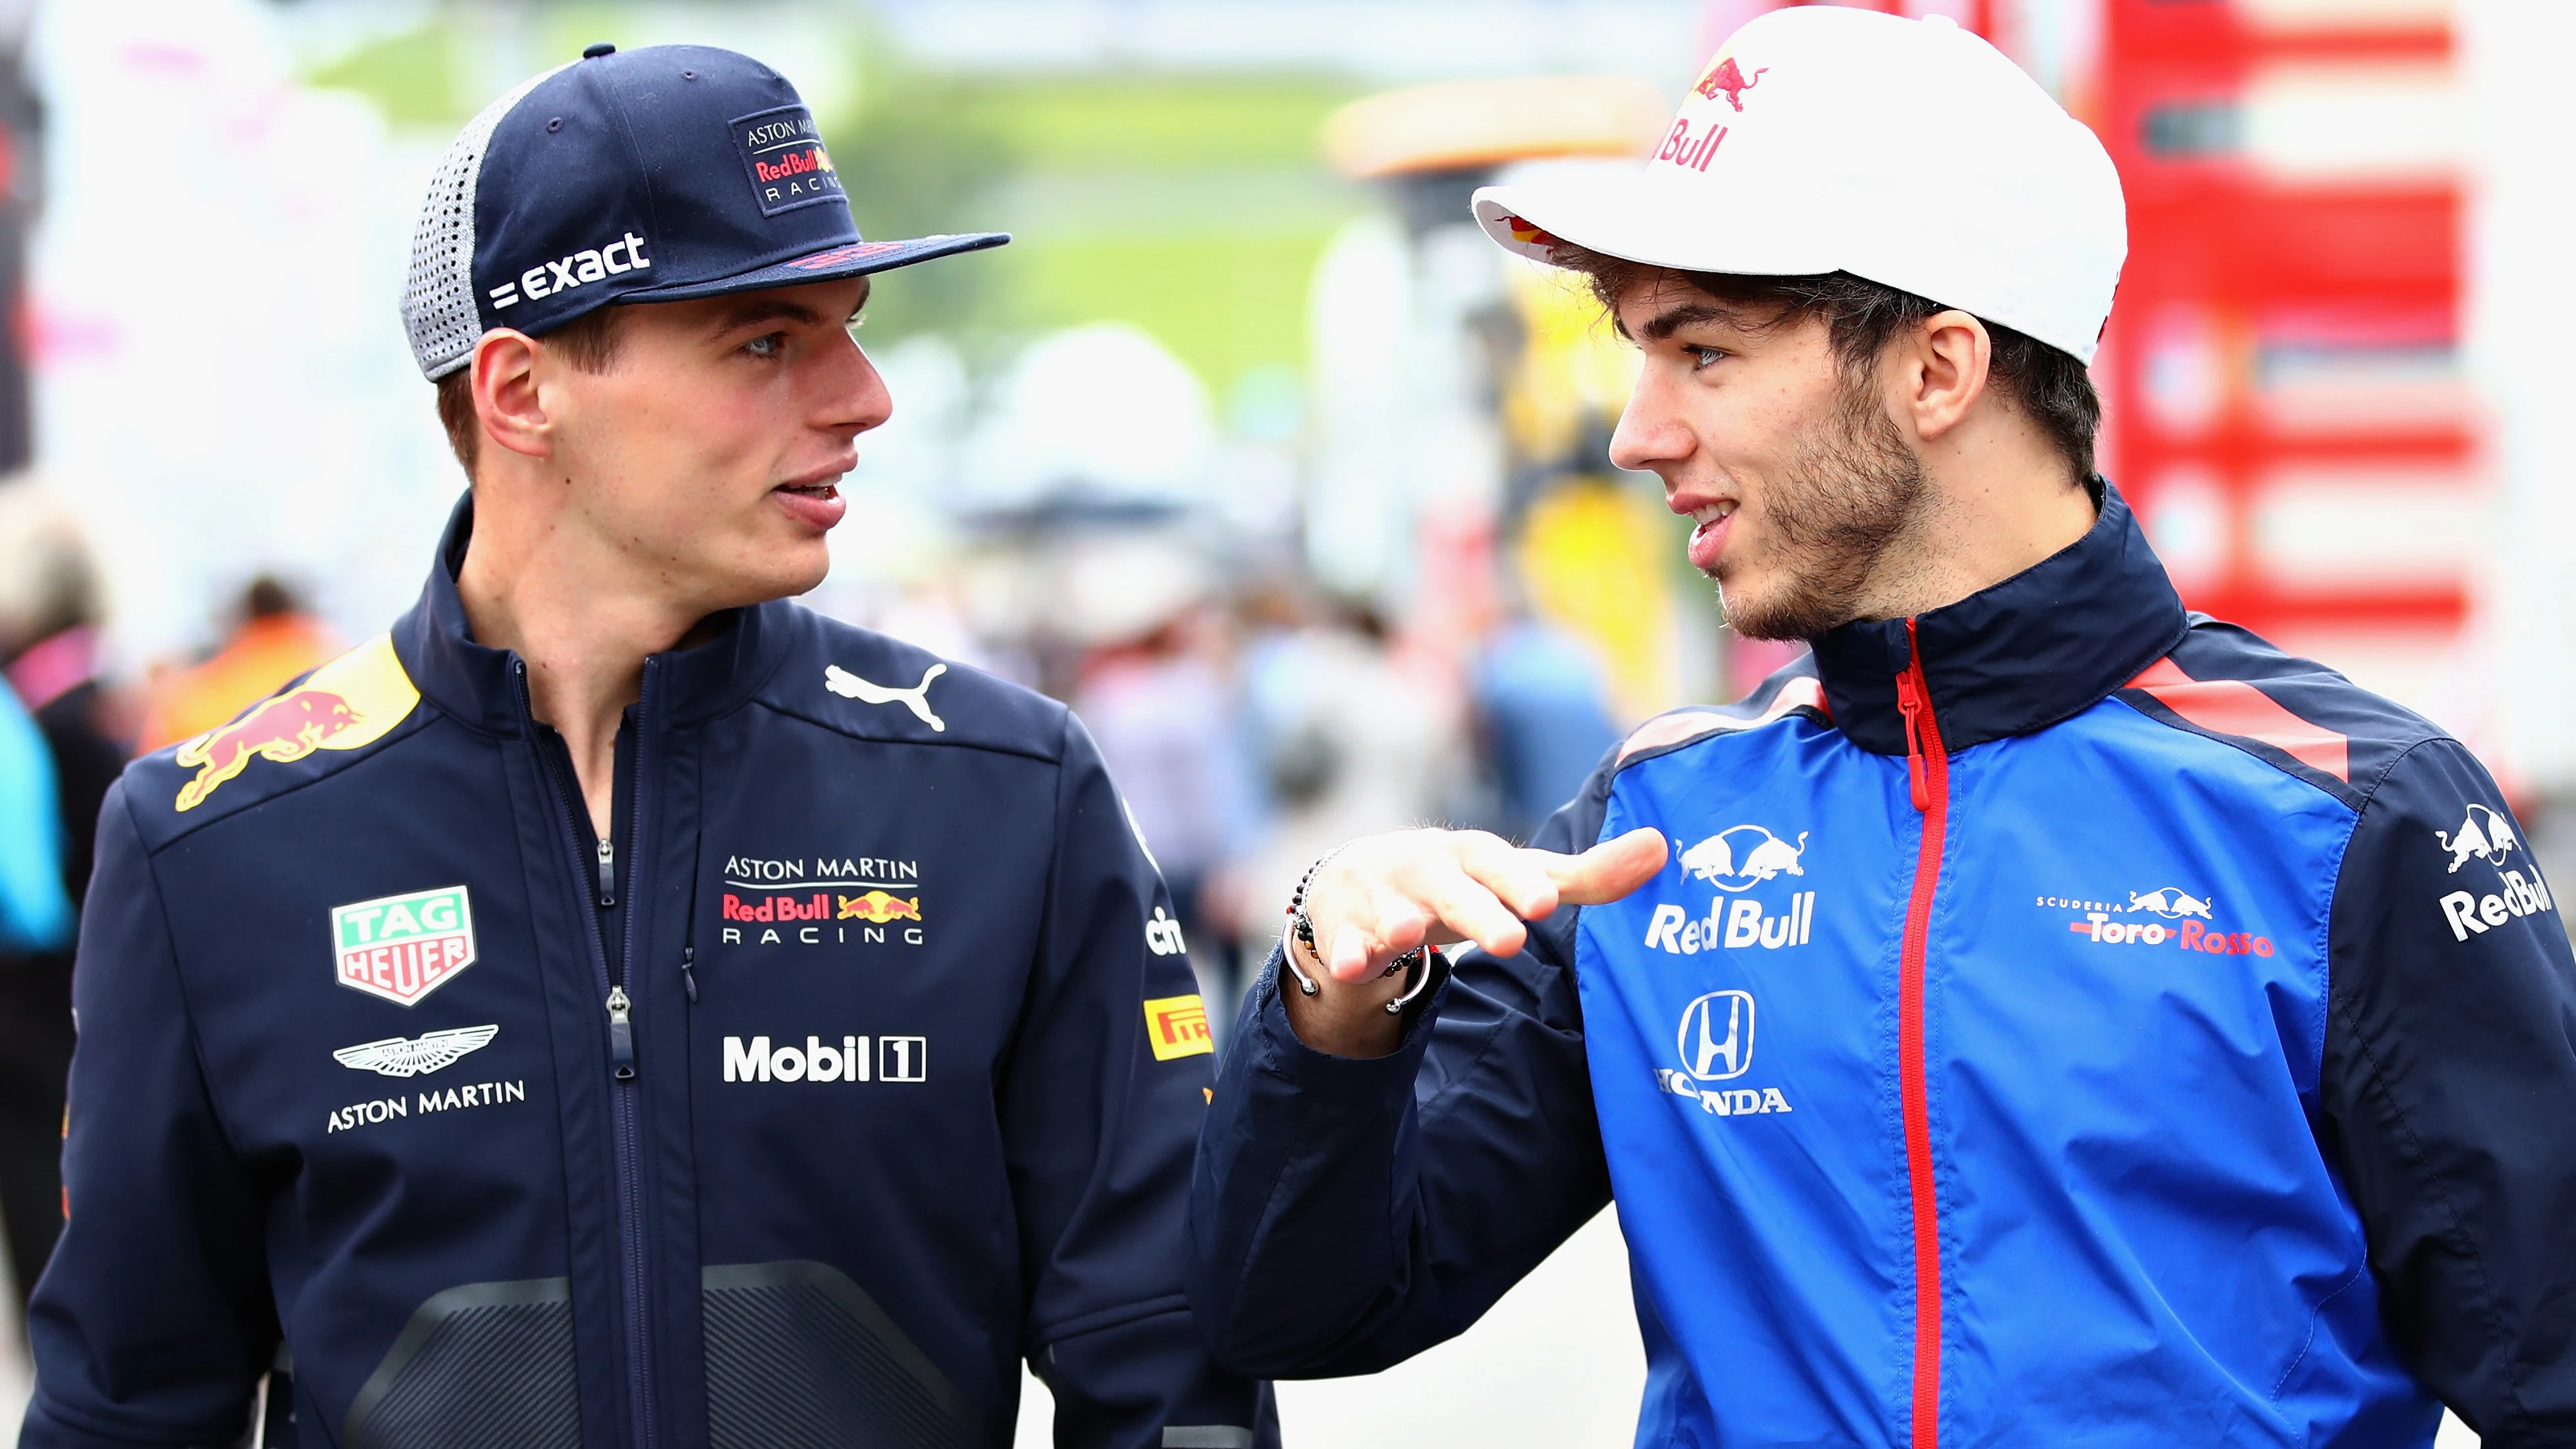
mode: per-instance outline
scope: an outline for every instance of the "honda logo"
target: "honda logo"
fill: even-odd
[[[1755,1028],[1755,1001],[1749,993],[1738,989],[1708,993],[1692,1001],[1682,1014],[1678,1034],[1678,1056],[1689,1076],[1702,1081],[1726,1080],[1740,1076],[1751,1067]]]

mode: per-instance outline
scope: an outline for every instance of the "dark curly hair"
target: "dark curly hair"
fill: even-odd
[[[1617,258],[1559,240],[1550,245],[1553,265],[1582,274],[1604,310],[1615,310],[1618,299],[1640,281],[1668,274],[1720,300],[1772,312],[1766,326],[1787,326],[1812,317],[1825,320],[1836,359],[1849,376],[1860,376],[1894,337],[1946,308],[1928,299],[1843,272],[1810,275],[1774,276],[1687,272]],[[2094,447],[2102,406],[2085,366],[2070,354],[2014,330],[1980,318],[1991,339],[1989,376],[1999,395],[2038,426],[2070,464],[2076,482],[2091,478],[2095,470]]]

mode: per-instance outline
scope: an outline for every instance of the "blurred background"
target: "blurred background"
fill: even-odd
[[[503,3],[499,0],[0,0],[0,662],[20,706],[0,709],[0,772],[32,717],[60,777],[69,903],[86,875],[85,819],[122,756],[204,730],[407,606],[461,483],[395,315],[415,209],[437,153],[487,99],[588,44],[714,43],[754,53],[794,79],[824,127],[867,235],[1007,228],[1010,248],[882,278],[862,336],[896,396],[895,420],[863,441],[831,578],[808,603],[1072,701],[1098,737],[1173,883],[1208,993],[1232,1001],[1304,863],[1353,833],[1438,820],[1528,835],[1626,726],[1674,704],[1732,697],[1790,656],[1728,636],[1650,477],[1616,473],[1602,455],[1633,365],[1580,297],[1486,242],[1465,215],[1473,186],[1530,169],[1635,165],[1719,40],[1778,0],[734,0],[730,3]],[[2108,405],[2105,471],[2128,492],[2191,604],[2238,620],[2435,718],[2497,766],[2544,857],[2566,855],[2576,814],[2576,490],[2564,402],[2576,388],[2575,303],[2557,276],[2571,219],[2559,58],[2576,51],[2576,8],[2558,0],[1884,0],[1874,8],[1949,15],[1991,37],[2103,136],[2128,188],[2133,250],[2097,374]],[[1374,1380],[1282,1387],[1287,1430],[1305,1443],[1626,1444],[1643,1375],[1616,1226],[1607,1213],[1467,1337]],[[0,1200],[20,1281],[43,1262],[68,963],[58,922],[0,950]],[[24,1396],[23,1364],[0,1352],[0,1396]]]

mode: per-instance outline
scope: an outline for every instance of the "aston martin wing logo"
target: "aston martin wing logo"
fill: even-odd
[[[497,1034],[497,1023],[429,1032],[418,1038],[395,1037],[334,1050],[333,1057],[346,1067],[402,1078],[433,1073],[490,1043]]]

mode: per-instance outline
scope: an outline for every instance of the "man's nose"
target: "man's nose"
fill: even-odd
[[[1641,377],[1623,411],[1609,443],[1608,457],[1616,467],[1629,471],[1655,471],[1659,464],[1671,464],[1685,458],[1692,449],[1691,436],[1661,388],[1655,386],[1649,378]]]
[[[864,432],[880,427],[890,418],[893,408],[890,392],[883,378],[854,338],[848,339],[829,364],[829,383],[823,390],[823,418],[817,424],[831,431]]]

